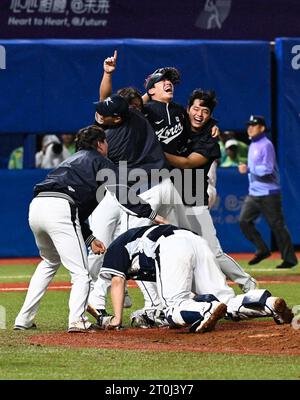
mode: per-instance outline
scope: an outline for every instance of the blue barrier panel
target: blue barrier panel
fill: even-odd
[[[133,39],[127,41],[126,54],[127,66],[126,64],[127,85],[131,82],[142,82],[146,76],[158,67],[169,66],[176,66],[181,72],[182,77],[181,84],[176,87],[175,100],[186,105],[189,96],[195,88],[213,89],[217,92],[218,104],[214,114],[219,121],[219,126],[223,129],[241,130],[245,128],[245,123],[251,114],[259,113],[266,116],[267,120],[270,121],[270,46],[268,42],[233,41],[161,40],[141,40]],[[259,58],[260,62],[253,62]]]
[[[75,131],[93,121],[94,109],[92,102],[98,99],[98,89],[103,70],[102,65],[105,58],[113,54],[114,49],[119,49],[118,68],[114,75],[114,86],[115,90],[121,87],[132,85],[142,90],[145,77],[155,69],[162,66],[176,66],[181,70],[182,82],[176,89],[175,101],[186,104],[189,95],[193,89],[198,87],[215,89],[219,102],[215,115],[222,129],[244,129],[244,123],[252,113],[265,114],[268,124],[270,120],[270,48],[268,42],[233,41],[165,40],[41,40],[1,41],[7,52],[6,69],[0,71],[0,81],[1,93],[0,98],[1,132],[25,132],[29,133],[53,131],[60,132],[70,132]]]
[[[46,170],[24,170],[20,171],[6,170],[2,170],[0,174],[1,202],[1,208],[0,215],[2,228],[0,235],[0,257],[29,257],[38,255],[38,251],[35,244],[34,238],[28,223],[28,208],[33,196],[33,189],[34,185],[44,179],[47,172]]]
[[[41,46],[30,41],[26,40],[21,40],[17,41],[3,41],[6,52],[6,70],[0,70],[0,104],[1,126],[0,130],[3,132],[15,132],[38,131],[43,129],[43,67],[45,54],[42,53]]]
[[[3,229],[0,234],[0,257],[30,257],[39,255],[35,244],[33,235],[28,224],[28,207],[32,197],[34,185],[43,180],[48,171],[46,170],[30,170],[12,171],[2,170],[0,174],[1,202],[0,217]],[[247,188],[248,186],[247,177],[239,174],[235,168],[228,168],[224,169],[220,168],[218,171],[218,180],[217,184],[219,196],[219,199],[212,212],[219,239],[225,252],[244,252],[253,251],[253,247],[244,237],[239,229],[238,218],[243,197],[247,194]],[[260,222],[259,227],[267,243],[271,242],[267,226]]]
[[[233,167],[231,168],[218,168],[217,173],[217,185],[218,199],[211,212],[217,233],[218,238],[224,251],[227,252],[255,252],[255,247],[245,238],[240,229],[238,221],[242,204],[248,192],[248,179],[247,175],[243,175],[238,172],[237,168]],[[259,217],[257,221],[257,228],[261,233],[266,243],[270,246],[271,235],[270,234],[270,230],[263,218]]]
[[[278,89],[278,115],[278,157],[281,176],[281,183],[283,198],[283,206],[286,211],[285,215],[287,225],[292,236],[293,243],[300,244],[300,221],[299,217],[300,213],[299,190],[300,178],[300,137],[299,139],[300,130],[300,38],[282,39],[277,39],[275,48],[278,68],[278,81],[277,85]]]

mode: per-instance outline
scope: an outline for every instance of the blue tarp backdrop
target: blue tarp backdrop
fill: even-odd
[[[176,66],[182,73],[182,82],[176,89],[175,101],[185,104],[192,90],[199,87],[216,90],[219,104],[214,113],[222,129],[243,129],[250,114],[256,113],[265,115],[269,124],[270,120],[270,46],[268,42],[169,40],[127,40],[38,40],[0,41],[6,50],[6,69],[0,71],[0,113],[1,117],[0,132],[44,132],[48,131],[65,132],[77,131],[80,127],[90,124],[93,120],[94,110],[93,101],[98,100],[98,89],[103,70],[103,60],[113,54],[114,48],[119,50],[118,66],[113,78],[115,90],[125,86],[133,85],[142,91],[145,78],[156,69],[163,66]]]

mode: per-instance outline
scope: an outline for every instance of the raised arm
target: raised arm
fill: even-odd
[[[99,93],[99,98],[101,102],[111,95],[112,91],[112,74],[115,70],[116,68],[117,56],[117,50],[115,50],[113,56],[105,59],[103,65],[103,76],[100,84]]]

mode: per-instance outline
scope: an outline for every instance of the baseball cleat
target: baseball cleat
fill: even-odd
[[[37,327],[35,323],[32,323],[32,325],[28,327],[23,326],[19,325],[15,325],[13,329],[14,330],[18,330],[22,331],[32,329],[36,329]]]
[[[135,328],[139,328],[146,329],[150,328],[154,326],[154,321],[150,320],[149,319],[146,314],[131,313],[131,327]]]
[[[95,333],[100,331],[102,329],[96,324],[92,324],[89,322],[83,322],[79,321],[71,324],[71,325],[68,329],[68,333]]]
[[[212,331],[215,327],[217,322],[221,319],[224,318],[227,310],[227,308],[226,304],[222,303],[213,302],[211,305],[210,309],[205,312],[203,318],[199,320],[192,324],[189,330],[190,332],[199,333],[203,333]]]
[[[284,299],[282,298],[277,298],[274,302],[273,309],[273,317],[274,321],[278,324],[289,324],[293,321],[294,315],[292,311],[287,305]]]

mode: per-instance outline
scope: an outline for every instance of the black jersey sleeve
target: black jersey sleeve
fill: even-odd
[[[125,246],[127,243],[127,239],[126,235],[121,235],[109,246],[107,251],[104,257],[103,264],[100,270],[100,275],[105,279],[110,279],[114,276],[119,276],[126,279],[128,270],[131,264],[129,254]]]
[[[208,142],[200,141],[194,146],[192,148],[190,153],[194,152],[200,154],[205,157],[211,160],[214,160],[220,158],[221,154],[220,152],[220,148],[218,143],[211,140],[211,141]]]
[[[220,149],[218,142],[218,138],[213,138],[211,135],[212,127],[216,125],[217,121],[215,119],[211,118],[208,122],[202,129],[200,134],[195,134],[191,133],[190,137],[189,154],[194,152],[200,154],[205,157],[211,161],[220,158],[221,154]]]

